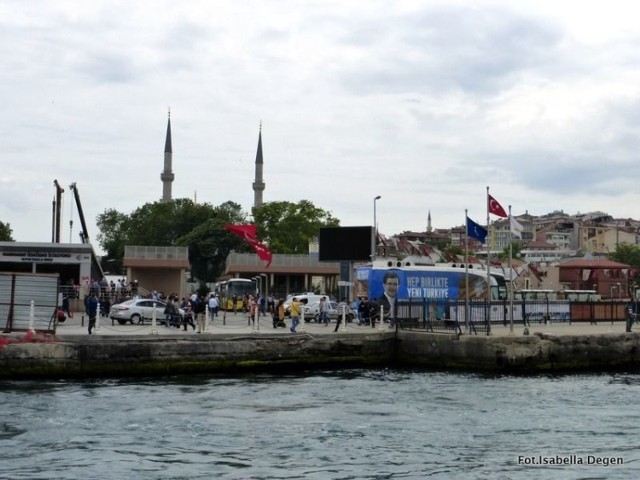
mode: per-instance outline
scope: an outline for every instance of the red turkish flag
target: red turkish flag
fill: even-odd
[[[496,199],[489,194],[488,195],[488,209],[489,213],[493,214],[499,217],[506,218],[509,216],[504,209]]]
[[[256,238],[257,230],[255,225],[225,225],[225,228],[243,238],[252,246],[258,256],[262,260],[267,261],[266,269],[269,267],[272,260],[272,254],[268,247],[262,243]]]

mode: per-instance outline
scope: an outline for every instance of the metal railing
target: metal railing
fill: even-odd
[[[125,246],[124,259],[138,259],[161,260],[188,260],[188,247],[158,246]]]
[[[468,304],[463,300],[438,300],[419,299],[398,302],[397,320],[398,328],[406,330],[424,330],[436,333],[461,333],[466,330],[472,333],[489,333],[492,325],[509,325],[513,319],[513,324],[528,325],[556,323],[589,322],[617,322],[626,321],[630,315],[640,317],[640,304],[622,300],[603,301],[535,300],[500,301],[470,300]]]

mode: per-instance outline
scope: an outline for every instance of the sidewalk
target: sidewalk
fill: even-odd
[[[273,328],[271,316],[260,316],[257,328],[248,323],[246,314],[228,312],[215,317],[212,324],[208,323],[204,334],[265,334],[294,335],[289,331],[290,319],[286,320],[287,328]],[[549,335],[598,335],[616,333],[624,333],[626,327],[625,322],[615,322],[605,321],[594,325],[587,322],[574,323],[562,322],[543,324],[533,323],[528,328],[530,336],[540,332]],[[122,325],[107,318],[101,318],[99,332],[93,331],[98,335],[152,335],[152,327],[149,321],[143,325]],[[56,332],[57,336],[72,335],[88,335],[87,329],[88,319],[85,314],[84,325],[82,325],[82,314],[77,314],[71,319],[67,319],[65,323],[59,324]],[[492,324],[491,336],[522,336],[524,331],[523,323],[514,323],[512,332],[509,325]],[[366,325],[360,326],[353,322],[347,323],[346,330],[342,324],[337,333],[360,334],[372,334],[380,331],[379,324],[372,328]],[[157,323],[155,335],[164,336],[187,336],[198,335],[190,325],[187,331],[173,327],[166,327]],[[304,329],[307,333],[315,335],[326,334],[334,334],[335,321],[327,326],[313,322],[304,324]],[[384,324],[383,332],[390,332],[388,324]],[[640,326],[634,325],[634,331],[640,332]],[[298,333],[302,333],[303,329],[298,325]]]
[[[273,328],[271,315],[261,316],[256,327],[248,322],[246,314],[227,312],[225,316],[222,312],[213,319],[213,323],[208,322],[204,334],[262,334],[295,335],[289,331],[290,320],[286,319],[287,328]],[[151,321],[146,321],[144,325],[133,325],[129,324],[121,325],[117,322],[112,325],[112,320],[104,317],[100,319],[99,330],[94,329],[94,335],[153,335]],[[82,314],[75,313],[74,318],[68,318],[63,324],[59,324],[56,331],[56,336],[75,335],[88,335],[88,317],[84,314],[84,326],[82,322]],[[299,334],[305,332],[313,335],[326,334],[334,334],[335,321],[327,326],[313,322],[305,324],[303,329],[300,324],[297,329]],[[189,324],[186,331],[173,327],[166,327],[158,323],[155,328],[155,335],[164,336],[188,336],[199,335]],[[346,329],[341,325],[337,333],[368,334],[379,332],[378,325],[374,328],[367,326],[359,326],[355,323],[348,323]],[[391,331],[385,323],[385,332]]]

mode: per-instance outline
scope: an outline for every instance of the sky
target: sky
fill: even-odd
[[[9,223],[17,242],[50,242],[55,179],[65,188],[61,219],[61,241],[79,243],[80,221],[68,185],[77,183],[90,240],[100,253],[96,216],[111,208],[128,215],[141,206],[160,199],[167,117],[170,109],[173,151],[173,196],[217,205],[232,200],[251,212],[258,133],[262,124],[265,202],[308,200],[340,220],[343,226],[373,225],[374,205],[379,232],[388,236],[407,231],[426,231],[429,211],[434,229],[464,225],[465,212],[478,223],[486,223],[486,191],[514,214],[543,215],[559,209],[568,214],[603,211],[617,218],[639,218],[640,136],[640,3],[629,1],[405,1],[399,0],[125,1],[0,1],[0,79],[1,121],[0,222]]]

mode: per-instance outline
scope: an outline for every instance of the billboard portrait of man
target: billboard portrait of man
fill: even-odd
[[[390,328],[394,326],[397,316],[398,306],[397,302],[398,290],[400,286],[400,279],[398,273],[393,270],[389,270],[384,273],[382,281],[383,285],[383,294],[380,298],[380,305],[383,307],[384,317],[389,320]]]

